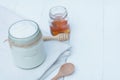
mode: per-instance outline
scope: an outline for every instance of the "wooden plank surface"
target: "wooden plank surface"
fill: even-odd
[[[47,31],[45,32],[49,34],[49,17],[48,13],[50,8],[54,6],[60,5],[64,6],[68,9],[70,25],[71,25],[71,37],[70,42],[72,46],[72,50],[71,55],[68,60],[68,62],[71,62],[75,64],[76,68],[75,73],[71,76],[65,78],[65,80],[74,80],[72,79],[79,80],[120,80],[120,31],[120,1],[118,0],[62,0],[26,0],[22,1],[14,0],[0,0],[0,5],[2,5],[25,17],[32,19],[38,22],[43,31]]]

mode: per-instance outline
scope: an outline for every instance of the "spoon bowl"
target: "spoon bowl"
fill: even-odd
[[[58,80],[58,78],[70,75],[74,72],[74,65],[71,63],[66,63],[62,65],[57,75],[53,78],[51,79],[54,80]]]

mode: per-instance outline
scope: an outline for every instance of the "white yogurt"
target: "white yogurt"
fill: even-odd
[[[10,33],[13,37],[20,38],[24,38],[28,37],[32,35],[37,31],[37,27],[35,23],[33,22],[23,21],[21,22],[20,22],[13,24],[11,28],[10,29]]]
[[[38,66],[41,64],[42,64],[46,57],[43,45],[42,35],[37,24],[37,23],[34,22],[30,20],[23,20],[18,22],[17,22],[12,25],[9,30],[9,40],[11,47],[11,49],[15,63],[18,67],[26,69],[30,69]]]

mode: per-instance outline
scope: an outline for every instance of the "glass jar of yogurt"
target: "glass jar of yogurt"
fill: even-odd
[[[22,20],[17,22],[16,22],[13,24],[11,26],[8,31],[8,37],[9,43],[13,57],[15,63],[18,67],[26,69],[30,69],[38,66],[43,63],[46,57],[46,56],[43,44],[42,35],[42,34],[37,23],[31,20]]]

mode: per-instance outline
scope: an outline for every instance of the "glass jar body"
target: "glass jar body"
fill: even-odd
[[[51,8],[49,13],[50,19],[50,26],[51,34],[54,36],[60,33],[70,33],[70,28],[67,15],[68,15],[66,8],[61,6],[59,6]]]
[[[44,51],[43,40],[42,40],[42,34],[41,31],[40,31],[39,26],[37,25],[38,24],[32,21],[29,20],[22,20],[22,21],[19,21],[15,23],[9,28],[9,35],[8,34],[9,44],[10,44],[11,52],[12,53],[13,57],[15,63],[19,67],[24,69],[30,69],[39,66],[40,64],[42,64],[46,57],[45,50]],[[32,22],[32,26],[33,28],[30,29],[34,29],[35,28],[34,34],[30,35],[30,36],[27,36],[27,35],[29,35],[29,34],[27,34],[27,32],[26,32],[27,35],[23,35],[24,33],[19,32],[19,36],[21,33],[23,36],[27,36],[27,37],[21,38],[20,37],[18,38],[18,37],[15,37],[17,33],[15,35],[13,34],[12,29],[13,31],[16,31],[16,28],[15,28],[17,24],[22,24],[22,25],[25,25],[28,26],[29,29],[29,25],[26,25],[26,24],[29,24],[30,23],[30,26]],[[20,27],[17,27],[18,30],[21,30],[19,29]],[[28,31],[27,29],[26,31]],[[29,32],[32,33],[32,32]],[[33,26],[33,25],[35,25]],[[25,31],[25,30],[24,30]],[[32,30],[31,30],[32,31]],[[17,35],[18,36],[18,35]]]

